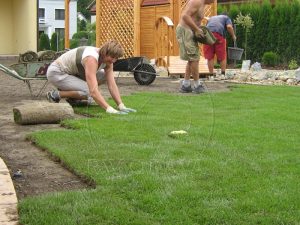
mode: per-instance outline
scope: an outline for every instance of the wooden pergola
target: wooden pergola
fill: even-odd
[[[157,65],[167,66],[170,74],[181,74],[185,72],[186,61],[179,61],[179,48],[175,34],[175,29],[179,21],[180,14],[182,9],[188,0],[170,0],[166,1],[160,0],[159,2],[165,4],[155,4],[157,0],[153,1],[139,0],[95,0],[96,16],[96,46],[99,47],[107,40],[112,39],[117,40],[125,49],[124,57],[145,56],[150,59],[155,59]],[[70,0],[65,0],[66,5],[65,16],[65,47],[69,49],[69,4]],[[205,7],[205,16],[209,16],[216,15],[217,11],[217,0],[210,4]],[[202,73],[208,73],[207,63],[204,59],[199,65],[199,70]]]
[[[125,7],[133,7],[134,9],[131,14],[130,21],[125,20],[126,22],[131,24],[133,23],[132,27],[129,28],[133,35],[133,44],[130,48],[134,49],[129,52],[133,55],[139,55],[141,50],[141,46],[140,39],[145,37],[141,37],[141,16],[140,18],[141,10],[141,3],[143,0],[132,0],[132,5]],[[103,34],[101,34],[101,30],[103,30],[103,17],[103,13],[105,16],[108,12],[106,8],[114,4],[112,3],[110,4],[108,0],[95,0],[96,4],[96,46],[100,47],[103,41]],[[169,2],[170,6],[165,6],[168,8],[155,10],[155,12],[159,12],[155,14],[155,17],[168,16],[174,20],[176,26],[177,22],[178,23],[181,6],[188,0],[170,0],[166,1],[160,0],[160,2]],[[71,0],[65,0],[65,48],[69,48],[70,44],[69,35],[69,4]],[[215,0],[211,7],[211,9],[209,14],[212,15],[216,14],[217,0]],[[153,11],[150,12],[145,12],[142,14],[148,14],[147,18],[142,18],[148,23],[149,18],[153,20]],[[143,5],[142,9],[144,9],[148,5]],[[150,4],[150,9],[155,7]],[[151,30],[155,29],[154,24]],[[118,34],[116,34],[116,37],[121,36]],[[116,21],[121,18],[115,18]],[[174,48],[177,49],[176,43]],[[149,22],[152,24],[154,20]],[[112,6],[117,8],[117,5]],[[151,2],[153,5],[153,1],[148,1]],[[123,3],[120,0],[120,4]],[[163,14],[160,16],[157,14]],[[112,33],[115,35],[115,32]],[[127,2],[125,0],[123,2]]]
[[[70,13],[69,8],[70,0],[65,0],[65,48],[69,48],[70,47],[69,32],[69,21]],[[101,0],[96,0],[96,37],[100,37],[101,34],[100,31],[101,30],[99,26],[100,26],[101,14]],[[140,0],[135,0],[134,3],[134,7],[138,9],[140,4]],[[98,47],[101,45],[100,41],[102,41],[98,38],[96,38],[96,46]],[[135,20],[138,21],[139,12],[138,12],[133,16],[135,16]],[[139,43],[140,42],[136,41],[136,45],[139,45]],[[139,46],[136,46],[136,49],[139,49]],[[134,26],[136,27],[137,30],[138,28],[138,26]]]

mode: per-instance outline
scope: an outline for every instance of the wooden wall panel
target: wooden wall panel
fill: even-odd
[[[151,59],[155,57],[154,47],[155,41],[154,43],[155,38],[154,34],[155,26],[155,22],[154,24],[155,18],[155,7],[142,7],[141,9],[141,13],[140,26],[141,24],[140,35],[141,38],[140,43],[140,52],[141,56],[145,56]]]
[[[155,49],[155,53],[156,59],[160,57],[163,58],[168,54],[173,55],[173,49],[172,47],[168,53],[169,43],[170,42],[171,42],[173,47],[173,45],[174,27],[168,28],[168,27],[166,23],[162,22],[158,24],[158,27],[156,27],[155,36],[156,42]],[[171,19],[173,22],[173,13],[171,10],[171,5],[165,5],[156,8],[156,23],[162,17],[167,17]],[[169,29],[169,33],[168,35],[168,30]]]

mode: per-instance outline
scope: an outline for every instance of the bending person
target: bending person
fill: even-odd
[[[226,46],[226,35],[225,33],[226,29],[231,36],[234,42],[235,40],[236,42],[236,36],[234,31],[232,22],[230,18],[226,15],[224,13],[223,15],[219,15],[210,17],[208,20],[207,24],[207,28],[213,33],[217,40],[216,44],[210,45],[203,45],[203,49],[205,58],[208,60],[208,66],[210,74],[213,75],[214,65],[214,56],[216,55],[221,67],[221,72],[224,76],[227,64],[227,60],[226,55],[227,55]]]
[[[63,54],[50,65],[47,71],[47,79],[59,90],[54,90],[47,92],[47,97],[49,101],[58,103],[62,98],[66,98],[69,100],[89,100],[94,99],[94,101],[108,113],[112,113],[119,114],[123,112],[127,113],[136,111],[125,106],[121,98],[119,90],[114,78],[113,67],[113,63],[115,63],[118,58],[123,56],[124,51],[118,43],[114,41],[109,41],[99,48],[89,46],[76,48],[69,51]],[[106,81],[111,95],[117,106],[117,110],[109,105],[98,89],[98,85],[105,81]]]

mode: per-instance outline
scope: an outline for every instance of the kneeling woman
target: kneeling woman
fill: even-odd
[[[75,48],[63,54],[50,65],[47,71],[47,79],[59,90],[54,90],[47,92],[47,97],[49,101],[58,103],[63,98],[78,100],[90,100],[91,98],[101,107],[106,110],[107,113],[113,113],[118,114],[122,113],[135,112],[136,110],[128,108],[123,104],[118,87],[114,78],[113,67],[113,63],[115,63],[118,58],[123,56],[124,51],[120,44],[114,41],[109,41],[99,48],[88,46]],[[118,108],[116,109],[109,105],[98,89],[98,84],[106,80],[108,87],[110,93]]]

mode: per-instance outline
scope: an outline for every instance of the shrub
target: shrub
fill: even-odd
[[[88,39],[89,35],[88,32],[84,31],[82,31],[75,33],[72,37],[72,39],[79,39],[84,38]]]
[[[65,49],[65,40],[66,39],[62,38],[60,39],[59,40],[59,51],[61,51]]]
[[[95,32],[91,32],[89,33],[88,44],[90,46],[95,46],[96,44],[96,33]]]
[[[263,55],[262,59],[262,63],[267,66],[275,66],[279,64],[279,57],[277,53],[271,51],[269,52],[265,52]]]
[[[78,39],[71,39],[70,42],[70,49],[77,48],[79,45],[80,40]]]
[[[289,62],[288,67],[291,71],[292,70],[297,69],[299,67],[297,61],[294,59],[293,59]]]
[[[39,42],[39,51],[48,50],[50,50],[50,41],[48,35],[47,35],[43,33],[40,35]]]
[[[241,63],[237,63],[235,66],[236,69],[241,69],[242,68],[242,64]]]
[[[87,23],[83,20],[82,20],[78,22],[78,27],[79,31],[85,31],[86,29]]]
[[[248,35],[250,31],[250,30],[254,25],[254,23],[250,14],[244,15],[241,13],[240,12],[234,21],[236,24],[242,26],[244,30],[245,34],[245,49],[244,54],[246,60],[247,57],[247,49]]]
[[[217,64],[214,64],[214,68],[218,69],[222,68],[221,67],[219,63],[215,63]]]
[[[53,33],[51,37],[51,50],[56,51],[58,51],[58,38],[57,33]]]

